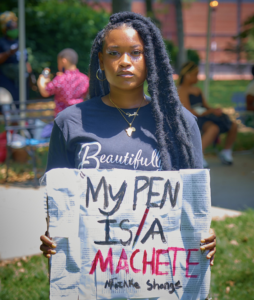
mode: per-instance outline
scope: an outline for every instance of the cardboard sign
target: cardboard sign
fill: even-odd
[[[50,218],[50,234],[57,243],[57,254],[52,257],[50,295],[51,299],[146,299],[205,299],[209,293],[210,277],[209,262],[206,258],[206,253],[200,253],[200,241],[203,236],[208,234],[211,219],[210,212],[210,179],[208,170],[190,170],[151,172],[120,170],[103,170],[89,169],[85,170],[63,169],[54,169],[47,173],[48,210]]]

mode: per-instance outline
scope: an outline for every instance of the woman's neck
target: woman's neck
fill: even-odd
[[[144,106],[150,102],[146,100],[144,100],[144,96],[143,85],[142,88],[137,89],[133,90],[124,90],[124,91],[117,89],[111,87],[110,92],[110,94],[103,97],[102,100],[106,105],[113,106],[115,105],[120,108],[126,109],[137,108],[141,105],[142,106]]]

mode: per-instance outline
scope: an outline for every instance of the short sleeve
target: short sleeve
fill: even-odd
[[[53,80],[46,85],[46,91],[51,95],[55,95],[59,89],[59,79],[58,77],[60,76],[56,76]]]
[[[66,146],[66,142],[62,132],[56,123],[54,121],[54,124],[50,140],[47,165],[46,171],[57,168],[73,168],[75,167],[73,155],[67,150]]]
[[[192,141],[194,152],[194,168],[199,169],[203,169],[203,158],[202,147],[200,130],[199,129],[196,121],[195,121],[191,128],[191,133]]]

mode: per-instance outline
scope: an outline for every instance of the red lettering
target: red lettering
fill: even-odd
[[[167,265],[165,266],[169,265],[169,262],[161,262],[159,261],[161,253],[162,254],[164,254],[168,253],[168,249],[166,250],[165,250],[160,249],[156,251],[156,275],[167,275],[168,273],[169,272],[162,273],[164,272],[159,271],[159,266],[162,265]]]
[[[200,249],[188,249],[188,253],[186,261],[186,277],[189,278],[196,278],[199,276],[197,275],[191,275],[187,274],[189,273],[189,265],[197,265],[200,263],[196,262],[190,262],[191,251],[197,251]]]
[[[152,259],[149,263],[147,260],[147,252],[148,251],[144,250],[143,261],[143,274],[147,273],[146,272],[147,266],[148,264],[151,265],[151,274],[154,274],[155,272],[155,248],[153,248]]]
[[[114,270],[112,256],[112,248],[110,248],[108,252],[108,255],[104,263],[103,255],[99,249],[97,253],[96,254],[95,259],[93,260],[91,269],[89,273],[89,274],[93,274],[96,268],[99,259],[100,263],[100,267],[102,272],[105,272],[108,264],[109,264],[110,269],[110,273],[113,274]]]
[[[168,251],[172,251],[170,250],[174,251],[173,267],[173,276],[175,276],[176,265],[177,253],[179,251],[186,251],[184,248],[170,247],[169,246]]]
[[[127,274],[128,272],[129,274],[129,268],[127,255],[124,249],[122,249],[121,256],[120,256],[118,264],[116,270],[116,274],[119,273],[120,270],[125,270]]]
[[[140,252],[139,248],[138,250],[137,248],[132,254],[130,258],[130,265],[134,273],[138,273],[142,270],[139,269],[136,269],[134,266],[134,258],[138,252]]]

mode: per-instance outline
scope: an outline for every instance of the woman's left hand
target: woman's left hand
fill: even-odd
[[[216,236],[214,231],[211,227],[209,230],[210,236],[207,238],[201,240],[201,243],[205,245],[202,245],[200,248],[201,252],[202,251],[210,250],[206,257],[208,258],[206,259],[210,259],[210,266],[213,266],[214,264],[214,258],[216,251]]]

